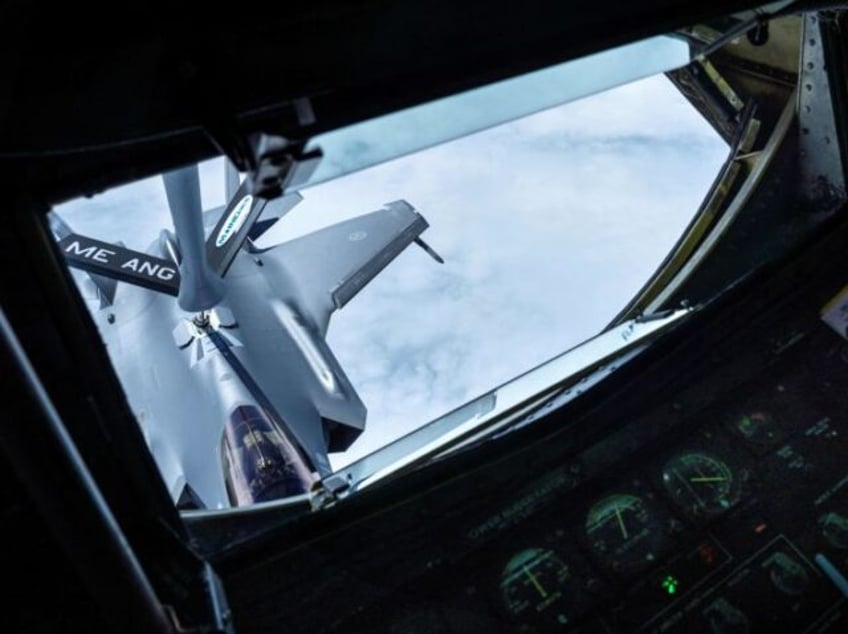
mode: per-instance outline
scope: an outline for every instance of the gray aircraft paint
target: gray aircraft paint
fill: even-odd
[[[174,297],[130,284],[119,284],[112,305],[92,310],[108,352],[160,470],[175,502],[188,482],[208,509],[230,507],[222,467],[222,437],[227,416],[238,406],[256,404],[256,389],[266,398],[287,432],[314,465],[317,477],[332,473],[327,451],[345,449],[365,427],[367,410],[325,340],[331,314],[357,293],[428,227],[425,220],[408,202],[396,201],[377,211],[344,221],[265,250],[238,251],[224,280],[224,297],[209,314],[209,327],[227,342],[229,352],[255,385],[248,387],[202,329],[193,324],[194,314],[182,310]],[[91,259],[102,250],[120,252],[116,245],[80,243],[64,250],[75,258]],[[140,256],[172,265],[160,239]],[[80,237],[70,233],[61,242],[71,244]],[[98,260],[97,274],[105,273],[106,263]]]

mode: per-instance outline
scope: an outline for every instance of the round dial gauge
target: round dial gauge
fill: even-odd
[[[550,611],[561,610],[570,574],[569,568],[550,550],[533,548],[521,551],[511,558],[501,574],[500,588],[507,608],[514,616],[520,616],[526,613],[537,614]]]
[[[819,518],[819,525],[823,535],[828,543],[832,546],[839,549],[848,549],[848,519],[837,513],[831,512],[824,515]]]
[[[726,463],[710,454],[702,452],[691,452],[678,455],[667,462],[662,473],[664,487],[674,502],[689,516],[696,519],[706,519],[714,517],[724,512],[738,502],[741,493],[738,479]]]
[[[661,522],[649,505],[643,498],[630,494],[614,494],[602,499],[592,506],[586,517],[585,528],[592,550],[609,566],[616,571],[638,571],[650,565],[656,558],[666,536],[666,532]]]

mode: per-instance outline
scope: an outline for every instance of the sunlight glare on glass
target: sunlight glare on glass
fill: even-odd
[[[597,53],[390,114],[316,136],[310,143],[310,148],[322,148],[324,158],[307,184],[316,184],[391,159],[522,117],[633,81],[684,66],[690,61],[689,45],[681,39],[668,36],[658,36]]]

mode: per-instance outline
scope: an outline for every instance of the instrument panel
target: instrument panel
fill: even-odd
[[[664,632],[801,632],[820,625],[827,631],[830,608],[841,612],[842,600],[836,588],[813,562],[815,554],[823,554],[848,573],[848,506],[844,490],[848,480],[848,420],[823,393],[816,381],[788,363],[784,375],[758,386],[746,385],[735,396],[691,420],[697,428],[669,450],[661,449],[592,498],[586,510],[577,513],[578,521],[570,520],[573,538],[566,550],[572,552],[577,548],[593,570],[585,580],[598,589],[591,602],[542,606],[529,618],[513,618],[515,631],[562,631],[567,623],[580,623],[592,612],[604,613],[585,631]],[[820,337],[833,341],[832,357],[847,358],[842,372],[848,380],[848,348],[823,328]],[[553,551],[567,567],[570,554]]]
[[[674,634],[840,633],[848,631],[848,390],[848,341],[822,322],[818,311],[844,284],[844,279],[815,278],[798,264],[800,274],[790,268],[702,313],[637,359],[563,409],[467,451],[354,497],[274,536],[281,555],[267,563],[267,550],[255,549],[251,567],[220,565],[237,622],[252,631],[278,631],[283,624],[291,631],[403,634],[483,633]],[[810,255],[811,265],[835,270],[819,251]]]
[[[641,417],[529,488],[526,495],[465,531],[468,551],[447,564],[450,572],[419,579],[388,605],[402,606],[385,632],[637,632],[656,633],[841,632],[848,628],[848,609],[844,598],[814,559],[821,555],[848,576],[848,407],[843,392],[848,385],[848,344],[821,325],[799,337],[779,364],[717,399],[712,405],[688,415],[686,394],[664,406],[679,411],[681,423],[660,441],[634,448],[634,430],[656,425],[657,410]],[[382,629],[366,616],[358,622],[364,629]]]

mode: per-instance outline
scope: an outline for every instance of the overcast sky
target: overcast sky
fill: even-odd
[[[328,341],[369,411],[367,430],[345,455],[332,456],[334,466],[345,464],[556,355],[600,331],[648,279],[693,216],[727,154],[727,146],[662,75],[628,85],[301,191],[305,200],[261,239],[265,245],[286,240],[345,218],[372,211],[393,200],[404,198],[421,212],[432,226],[422,236],[446,261],[440,266],[414,245],[410,247],[348,305],[331,319]],[[61,206],[58,211],[78,232],[108,240],[122,240],[130,247],[144,250],[170,220],[160,179],[152,179]],[[203,165],[204,205],[220,204],[223,197],[223,171],[220,161]]]

